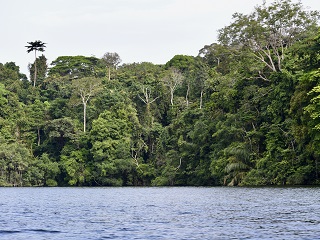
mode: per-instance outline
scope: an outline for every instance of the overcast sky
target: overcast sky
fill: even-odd
[[[164,64],[177,54],[196,56],[201,48],[216,41],[217,31],[230,23],[234,12],[249,13],[253,11],[254,6],[262,4],[263,0],[0,0],[0,63],[12,61],[18,65],[23,73],[28,75],[27,64],[34,61],[34,53],[27,54],[25,46],[31,41],[40,40],[48,44],[44,53],[50,63],[59,56],[78,55],[102,57],[105,52],[117,52],[122,59],[122,63],[145,62],[152,62],[156,64]],[[320,10],[320,0],[302,0],[303,5],[313,10]]]

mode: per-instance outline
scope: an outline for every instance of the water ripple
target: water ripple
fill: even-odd
[[[292,239],[319,239],[320,233],[320,188],[187,188],[0,188],[0,203],[1,209],[0,232],[0,238],[5,240],[40,239],[169,239]]]

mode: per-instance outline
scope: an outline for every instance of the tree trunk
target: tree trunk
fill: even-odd
[[[38,140],[38,144],[37,142],[38,146],[40,146],[41,142],[40,132],[40,128],[38,126],[37,128]]]
[[[37,66],[36,59],[37,61],[36,53],[36,49],[35,51],[35,55],[34,70],[34,78],[33,87],[37,86],[36,85],[37,70]]]
[[[86,104],[84,101],[83,106],[83,130],[85,134],[86,131]]]
[[[188,82],[187,86],[186,97],[186,102],[187,108],[189,104],[188,97],[190,89],[190,85]]]
[[[174,105],[173,101],[174,95],[174,91],[172,88],[170,91],[171,99],[170,100],[172,107]]]
[[[203,90],[201,90],[200,97],[200,104],[199,108],[202,109],[203,95]]]

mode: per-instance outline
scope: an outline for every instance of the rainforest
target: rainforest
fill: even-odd
[[[148,62],[122,63],[118,53],[106,52],[101,58],[90,56],[60,56],[49,64],[45,55],[45,49],[51,45],[38,40],[28,43],[26,50],[35,54],[34,62],[29,65],[29,79],[14,62],[0,63],[0,186],[212,186],[315,185],[320,183],[320,45],[319,12],[308,10],[299,2],[284,0],[258,6],[249,14],[235,13],[231,24],[219,30],[216,42],[200,47],[198,56],[177,55],[161,66]]]

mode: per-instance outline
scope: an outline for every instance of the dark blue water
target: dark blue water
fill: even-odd
[[[204,188],[185,187],[181,188],[0,188],[0,239],[127,239],[250,239],[320,239],[320,188]]]

